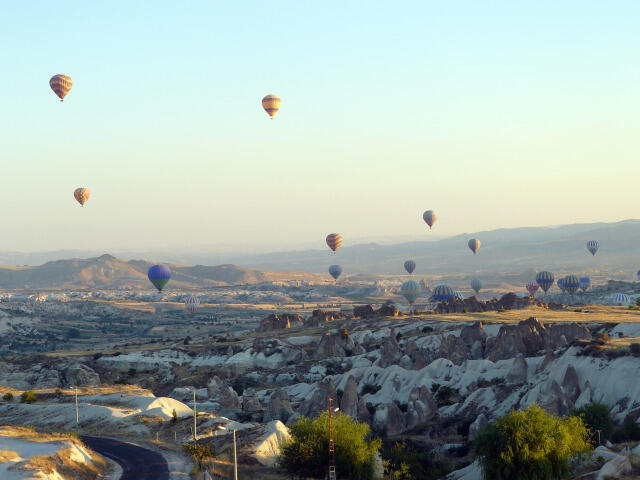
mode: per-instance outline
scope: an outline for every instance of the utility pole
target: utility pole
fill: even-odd
[[[78,397],[77,386],[75,386],[75,400],[76,420],[76,434],[79,430],[79,416],[78,401]]]
[[[196,419],[197,415],[196,396],[196,392],[194,387],[193,394],[194,416],[194,426],[193,430],[194,434],[194,442],[197,442],[197,423]]]
[[[329,473],[328,480],[336,480],[335,463],[335,452],[334,448],[333,427],[332,417],[333,413],[333,399],[329,398],[328,403],[329,401],[328,411],[329,409]]]
[[[234,461],[234,480],[238,480],[237,469],[237,460],[236,441],[236,431],[234,428],[233,433],[233,441]]]

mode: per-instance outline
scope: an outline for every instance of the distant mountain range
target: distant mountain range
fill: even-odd
[[[255,254],[206,253],[185,250],[137,255],[170,264],[174,274],[172,285],[180,288],[253,283],[269,280],[313,278],[305,272],[325,275],[330,264],[337,263],[343,267],[345,276],[403,275],[403,262],[411,258],[418,264],[414,275],[436,278],[468,278],[473,276],[502,281],[509,276],[517,286],[543,268],[558,273],[588,274],[599,278],[633,279],[640,266],[640,220],[627,220],[615,223],[574,224],[551,227],[532,227],[495,230],[458,235],[438,240],[413,241],[393,244],[368,243],[351,245],[348,237],[336,255],[326,248]],[[36,267],[14,266],[0,267],[0,289],[71,287],[98,288],[147,288],[146,271],[152,262],[140,260],[122,260],[108,254],[83,260],[55,260]],[[0,262],[16,265],[31,263],[36,259],[81,256],[90,252],[43,252],[35,254],[0,253]],[[476,256],[467,247],[468,239],[478,237],[483,244]],[[600,241],[600,249],[595,257],[586,250],[588,240]],[[218,263],[226,265],[204,266]]]

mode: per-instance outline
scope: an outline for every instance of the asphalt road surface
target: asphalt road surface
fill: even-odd
[[[102,455],[118,463],[124,469],[120,480],[170,480],[168,465],[165,459],[161,454],[129,443],[121,442],[108,438],[85,436],[81,436],[82,441],[93,450]]]

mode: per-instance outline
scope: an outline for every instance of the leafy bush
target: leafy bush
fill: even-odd
[[[22,393],[20,399],[21,403],[25,403],[30,404],[36,401],[37,398],[35,394],[32,390],[30,390]]]
[[[640,427],[634,420],[628,419],[622,426],[615,430],[611,436],[611,440],[615,443],[619,443],[629,441],[640,441]]]
[[[392,445],[386,445],[382,451],[382,455],[384,466],[385,479],[394,480],[434,480],[443,477],[451,471],[451,465],[445,460],[440,459],[432,450],[428,450],[409,441],[403,442],[396,442]]]
[[[571,411],[571,415],[580,417],[588,428],[591,429],[592,434],[592,438],[596,443],[598,440],[597,430],[600,430],[600,441],[603,442],[610,437],[613,430],[613,421],[608,406],[602,403],[595,402],[586,404],[579,408]]]
[[[640,356],[640,343],[634,343],[630,345],[630,351],[633,356]]]
[[[381,386],[372,384],[365,384],[362,389],[361,394],[362,395],[370,394],[374,394],[378,392],[381,388]]]
[[[9,402],[13,401],[14,397],[12,393],[10,392],[6,392],[8,393],[4,394],[2,398],[6,401]]]
[[[280,467],[291,476],[296,476],[302,479],[310,477],[323,479],[327,472],[329,425],[328,412],[324,412],[317,418],[312,420],[303,416],[290,427],[291,439],[282,446],[279,461]],[[378,439],[366,440],[371,430],[367,423],[360,423],[346,415],[340,413],[335,415],[333,421],[336,469],[338,478],[348,478],[352,480],[369,480],[373,478],[376,454],[380,448],[382,442]]]
[[[210,459],[215,458],[215,452],[212,443],[187,443],[183,444],[183,448],[192,458],[198,467],[202,469],[203,463]]]
[[[242,396],[244,391],[244,384],[237,379],[232,383],[232,387],[235,391],[238,396]]]
[[[572,416],[561,418],[546,412],[533,403],[523,411],[513,411],[499,418],[495,422],[484,427],[478,434],[474,443],[474,450],[479,458],[485,480],[549,480],[568,477],[569,471],[569,457],[591,450],[590,433],[580,417]]]
[[[172,411],[172,417],[171,421],[174,423],[177,422],[178,418],[177,412],[174,408]]]
[[[429,333],[434,331],[434,328],[429,326],[426,326],[421,329],[422,333]]]
[[[458,390],[451,387],[445,385],[441,386],[439,384],[432,384],[432,392],[434,386],[438,385],[438,388],[435,389],[435,393],[434,397],[439,408],[445,406],[451,405],[456,403],[456,398],[458,394]]]

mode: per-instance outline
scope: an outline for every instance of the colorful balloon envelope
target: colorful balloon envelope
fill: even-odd
[[[526,284],[526,289],[529,293],[531,296],[535,296],[535,294],[539,288],[539,286],[538,284],[533,282],[530,282]]]
[[[565,293],[566,289],[564,285],[565,278],[561,278],[557,280],[557,284],[560,289],[561,289],[562,293]]]
[[[428,210],[423,213],[423,220],[426,222],[430,229],[431,229],[433,225],[436,221],[438,217],[436,212],[432,210]]]
[[[464,300],[464,298],[463,294],[459,291],[455,291],[454,293],[454,297],[460,300]]]
[[[474,254],[475,255],[479,249],[481,245],[480,239],[474,238],[470,240],[469,239],[468,246],[470,249]]]
[[[74,190],[74,197],[82,207],[87,202],[90,196],[90,190],[86,188],[82,187]]]
[[[200,306],[200,301],[197,296],[191,295],[185,302],[185,307],[189,313],[194,314],[196,313]]]
[[[542,271],[537,273],[536,278],[536,282],[545,293],[548,291],[551,286],[553,286],[555,280],[553,273],[546,271]]]
[[[336,281],[342,272],[343,271],[341,266],[339,265],[331,265],[329,268],[329,273]]]
[[[450,287],[446,285],[440,285],[434,288],[432,298],[437,301],[442,301],[449,300],[455,297],[455,291]]]
[[[410,274],[412,274],[416,267],[416,265],[415,261],[411,260],[408,260],[404,262],[404,267],[406,271]]]
[[[422,292],[421,286],[417,282],[410,280],[402,284],[401,289],[401,293],[406,299],[411,306]]]
[[[343,237],[340,234],[336,233],[331,233],[333,234],[329,234],[326,238],[326,242],[327,244],[331,249],[334,253],[341,247],[343,241]]]
[[[51,88],[60,99],[61,103],[72,87],[72,80],[70,76],[61,74],[57,74],[52,77],[49,82]]]
[[[281,103],[280,98],[276,95],[271,94],[265,96],[262,100],[262,105],[265,110],[272,120],[276,114],[279,110]]]
[[[631,301],[629,296],[625,294],[619,293],[617,293],[614,298],[614,303],[617,305],[628,305]]]
[[[482,284],[481,280],[477,279],[472,279],[470,283],[471,288],[478,294],[479,292],[482,288]]]
[[[599,242],[594,240],[592,240],[587,242],[587,248],[590,253],[594,256],[598,250],[599,248]]]
[[[148,271],[148,277],[151,283],[156,287],[159,292],[161,292],[171,277],[171,272],[168,266],[162,265],[155,265],[150,267]]]
[[[580,287],[580,283],[579,278],[575,275],[569,275],[564,278],[564,282],[563,282],[565,290],[571,295],[573,296],[579,288]]]
[[[589,289],[591,285],[591,281],[589,277],[580,277],[579,282],[580,282],[580,286],[579,288],[584,292]]]

